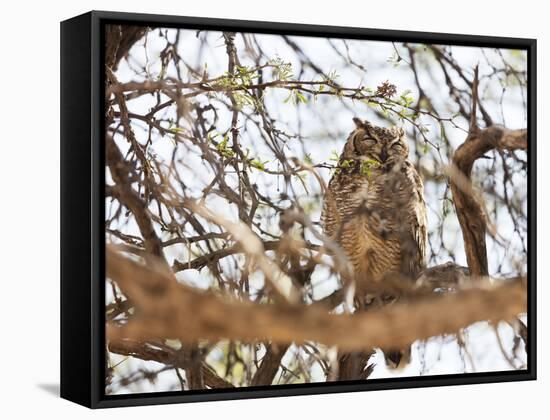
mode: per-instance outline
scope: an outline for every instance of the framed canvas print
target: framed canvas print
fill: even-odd
[[[103,407],[526,380],[536,378],[535,278],[536,40],[103,12],[91,12],[61,23],[61,265],[61,396],[89,407]]]

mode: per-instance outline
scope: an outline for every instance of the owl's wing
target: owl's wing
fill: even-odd
[[[337,193],[339,186],[338,178],[334,175],[330,180],[324,195],[323,205],[320,222],[324,233],[327,237],[334,239],[341,227],[341,216],[338,209],[338,204],[339,196]]]
[[[423,184],[421,178],[415,169],[411,164],[409,176],[413,179],[414,185],[414,192],[407,206],[407,215],[408,223],[405,223],[404,229],[401,233],[401,272],[409,277],[416,278],[417,274],[426,266],[427,230],[427,212],[423,192]]]
[[[335,218],[333,199],[329,189],[327,189],[328,195],[326,192],[323,201],[323,206],[320,220],[323,232],[326,236],[331,237],[334,233],[336,223]]]

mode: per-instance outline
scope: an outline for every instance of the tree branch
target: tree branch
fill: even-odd
[[[476,322],[484,320],[510,320],[527,309],[525,279],[507,282],[499,281],[503,285],[469,289],[445,296],[400,303],[354,315],[331,315],[321,308],[286,304],[262,305],[249,302],[231,302],[209,294],[200,292],[180,284],[165,271],[156,271],[128,259],[109,248],[107,252],[107,274],[136,305],[139,314],[122,327],[112,324],[108,325],[107,333],[110,340],[118,340],[122,338],[146,339],[161,337],[174,337],[188,343],[198,339],[272,340],[277,343],[288,344],[294,342],[315,341],[330,345],[336,345],[347,351],[376,347],[398,347],[408,345],[415,340],[455,332]]]
[[[148,28],[143,26],[136,26],[114,25],[110,24],[105,27],[106,34],[105,37],[106,41],[105,48],[105,66],[115,71],[120,60],[127,55],[131,47],[147,32]]]
[[[159,348],[155,344],[149,345],[148,343],[129,339],[122,339],[120,340],[110,340],[108,344],[108,350],[112,353],[133,357],[148,361],[153,361],[185,370],[189,369],[191,361],[182,356],[179,351],[166,346]],[[217,375],[213,369],[204,362],[201,362],[199,366],[204,381],[204,385],[210,388],[232,388],[233,385]]]
[[[527,129],[512,130],[496,125],[492,125],[482,130],[478,129],[476,117],[478,102],[478,67],[476,66],[474,73],[474,79],[471,84],[472,96],[469,133],[465,141],[455,152],[452,159],[454,167],[460,172],[450,177],[451,187],[458,219],[462,230],[466,255],[471,275],[484,276],[489,275],[486,244],[486,234],[488,222],[486,212],[480,195],[476,197],[471,181],[471,174],[474,163],[486,153],[493,149],[510,151],[527,149]]]
[[[112,177],[116,184],[115,188],[118,200],[123,204],[131,211],[135,218],[143,238],[145,246],[147,252],[153,255],[164,259],[162,247],[162,242],[157,235],[145,204],[133,189],[128,174],[128,165],[125,161],[118,147],[110,136],[106,136],[106,162],[110,170]]]
[[[489,274],[488,269],[486,242],[485,238],[487,229],[487,215],[480,198],[472,193],[473,187],[471,183],[471,172],[475,161],[486,153],[493,149],[510,151],[527,149],[527,129],[510,130],[499,126],[491,126],[468,136],[466,140],[455,152],[453,158],[453,163],[462,176],[451,176],[451,188],[458,219],[462,230],[468,266],[472,275],[484,276]]]
[[[288,344],[278,344],[272,343],[267,346],[266,353],[262,359],[262,361],[258,369],[251,380],[251,386],[266,385],[271,385],[276,374],[280,366],[281,361],[289,346]]]

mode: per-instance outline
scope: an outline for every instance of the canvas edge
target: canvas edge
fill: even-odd
[[[91,142],[91,125],[92,105],[90,99],[92,84],[91,78],[92,56],[90,49],[91,37],[91,12],[68,20],[61,23],[60,58],[60,216],[61,231],[60,236],[61,257],[60,266],[61,278],[60,290],[61,294],[60,345],[60,397],[90,407],[92,403],[91,396],[92,349],[94,345],[91,334],[92,326],[91,314],[93,309],[91,294],[94,284],[90,274],[92,269],[91,214],[91,156],[89,149]]]

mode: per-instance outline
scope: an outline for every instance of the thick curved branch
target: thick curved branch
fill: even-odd
[[[330,345],[336,345],[347,351],[376,347],[398,347],[408,345],[415,340],[455,332],[476,322],[484,320],[512,320],[517,315],[526,311],[527,305],[525,281],[521,279],[508,282],[504,285],[481,288],[473,288],[445,296],[422,299],[413,303],[399,303],[383,308],[351,315],[331,315],[321,308],[285,304],[261,305],[250,302],[227,301],[211,294],[202,293],[180,284],[167,271],[156,271],[123,257],[111,249],[107,249],[107,275],[116,282],[125,295],[140,309],[126,325],[108,324],[107,334],[110,340],[129,338],[144,340],[161,337],[173,337],[188,343],[200,339],[218,340],[222,338],[250,341],[255,340],[271,340],[277,343],[288,344],[294,342],[315,341]]]
[[[454,203],[463,235],[466,256],[471,275],[478,276],[489,276],[486,242],[486,233],[488,224],[487,215],[482,198],[476,194],[471,181],[471,174],[473,166],[476,160],[482,157],[491,150],[527,150],[527,129],[510,130],[504,127],[492,125],[482,130],[478,129],[476,116],[478,104],[478,67],[474,71],[474,79],[471,84],[472,94],[469,133],[465,141],[455,152],[452,159],[453,164],[449,172]]]
[[[527,129],[521,129],[511,130],[501,126],[494,125],[480,131],[476,134],[468,138],[456,151],[453,157],[454,162],[463,172],[467,173],[471,172],[474,163],[477,159],[482,157],[488,152],[493,149],[510,151],[517,150],[527,150],[528,145],[527,140]]]
[[[499,126],[492,126],[482,130],[476,130],[468,136],[466,140],[455,152],[453,158],[454,167],[459,171],[455,176],[451,175],[451,187],[458,219],[462,230],[468,266],[472,275],[482,276],[489,275],[486,245],[487,217],[486,212],[480,197],[473,193],[473,187],[471,183],[471,174],[473,166],[476,160],[482,157],[491,150],[527,150],[527,129],[510,130]]]

